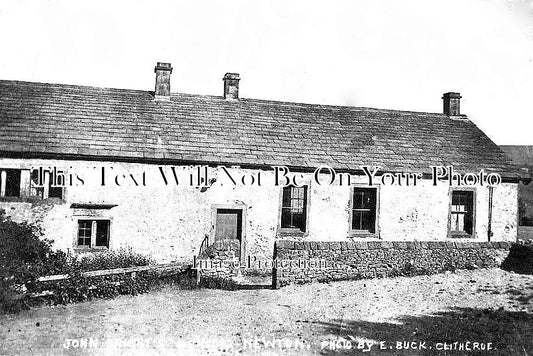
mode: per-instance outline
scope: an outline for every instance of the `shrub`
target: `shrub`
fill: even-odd
[[[122,294],[134,295],[145,292],[158,283],[157,273],[149,271],[136,272],[134,276],[130,274],[118,274],[90,277],[84,277],[83,272],[149,265],[155,263],[152,259],[136,252],[129,248],[125,248],[114,251],[107,251],[77,255],[68,254],[60,270],[60,274],[67,274],[68,278],[62,280],[42,282],[34,284],[28,284],[28,291],[37,294],[47,291],[52,293],[44,298],[53,304],[62,304],[92,300],[94,298],[113,298]]]
[[[502,269],[518,273],[527,274],[533,274],[533,244],[530,242],[522,242],[513,244],[507,257],[504,261],[501,266]]]
[[[455,273],[457,269],[457,268],[456,264],[455,264],[450,261],[446,261],[444,265],[443,271],[449,271]]]
[[[106,251],[76,255],[68,255],[60,273],[63,274],[69,274],[75,271],[80,271],[82,272],[100,270],[131,267],[140,266],[144,266],[155,263],[151,258],[136,252],[132,249],[128,247],[115,250]]]
[[[41,238],[42,234],[40,229],[34,225],[25,223],[19,224],[12,221],[5,216],[5,211],[0,210],[0,309],[7,311],[16,311],[27,306],[27,300],[18,297],[22,296],[25,284],[34,282],[38,277],[44,273],[51,273],[56,272],[60,269],[66,258],[65,254],[59,251],[53,251],[51,248],[51,241]]]
[[[53,292],[50,296],[46,297],[51,304],[63,304],[90,300],[94,298],[112,298],[122,294],[129,294],[134,295],[148,291],[156,283],[157,277],[154,272],[144,271],[135,273],[135,278],[130,274],[119,274],[91,277],[83,277],[83,272],[140,266],[144,266],[155,263],[152,259],[136,252],[129,248],[76,255],[68,254],[58,274],[67,274],[69,278],[57,281],[42,282],[37,284],[30,284],[27,289],[35,294],[45,291]]]
[[[238,283],[228,277],[216,276],[202,276],[200,280],[200,287],[211,289],[237,290],[239,287]]]
[[[68,279],[57,281],[42,282],[33,286],[32,293],[38,293],[44,291],[48,291],[53,293],[43,298],[54,304],[63,304],[87,301],[96,298],[113,298],[119,295],[135,295],[147,292],[155,287],[165,284],[176,284],[183,288],[196,288],[196,279],[194,273],[190,268],[170,271],[141,271],[134,274],[119,274],[91,277],[84,277],[81,271],[77,271],[70,274]]]
[[[80,272],[70,275],[68,279],[57,281],[42,282],[33,286],[32,292],[37,293],[44,291],[52,292],[53,293],[45,297],[51,304],[63,304],[87,301],[96,298],[113,298],[119,295],[127,294],[134,295],[147,292],[153,285],[157,284],[157,274],[148,270],[134,274],[120,274],[92,277],[83,277]]]
[[[150,272],[138,272],[135,277],[126,274],[85,278],[83,272],[106,269],[124,268],[152,264],[153,260],[128,248],[91,254],[75,255],[53,250],[51,241],[43,238],[40,228],[34,225],[26,223],[16,223],[5,217],[5,212],[0,209],[0,310],[7,312],[16,312],[30,305],[28,294],[51,290],[53,296],[48,298],[57,303],[63,303],[87,300],[97,297],[113,297],[119,294],[136,294],[146,292],[154,283],[157,278]],[[69,278],[61,281],[37,282],[39,277],[57,274],[68,274]]]

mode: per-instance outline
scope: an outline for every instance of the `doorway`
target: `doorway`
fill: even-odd
[[[222,241],[237,241],[239,244],[230,244],[233,246],[237,246],[234,251],[235,255],[242,261],[244,256],[244,236],[243,231],[244,209],[232,207],[214,207],[214,237],[213,242]]]

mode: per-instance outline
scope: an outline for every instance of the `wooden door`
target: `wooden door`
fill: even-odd
[[[217,209],[216,223],[216,227],[215,240],[217,241],[221,240],[236,239],[241,241],[242,225],[242,210],[238,209]]]
[[[215,241],[226,241],[226,245],[232,249],[236,257],[240,259],[242,255],[241,251],[243,247],[242,242],[242,210],[238,209],[217,209],[216,214],[216,220]],[[232,241],[236,243],[228,243]]]

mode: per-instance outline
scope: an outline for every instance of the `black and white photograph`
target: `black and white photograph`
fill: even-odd
[[[204,0],[92,0],[0,0],[0,355],[305,355],[526,356],[533,354],[533,0]]]

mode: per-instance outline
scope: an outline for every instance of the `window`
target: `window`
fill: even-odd
[[[48,198],[63,198],[63,189],[60,185],[59,187],[52,186],[53,181],[52,176],[48,170],[36,169],[31,170],[31,191],[30,195],[33,196],[39,197],[43,199]],[[47,189],[44,187],[47,186]]]
[[[101,248],[105,247],[109,248],[109,232],[110,220],[78,220],[77,246],[85,248]]]
[[[58,198],[62,199],[63,197],[63,188],[61,187],[53,187],[50,183],[48,197],[51,198]]]
[[[297,187],[293,186],[283,187],[283,189],[281,219],[281,229],[297,229],[302,232],[306,232],[307,204],[307,186]]]
[[[473,235],[474,219],[474,191],[453,190],[451,193],[450,222],[450,233],[453,235]]]
[[[32,170],[31,173],[31,178],[30,195],[42,198],[44,198],[44,186],[39,186],[40,180],[42,180],[43,182],[40,184],[44,184],[44,178],[44,177],[39,178],[39,170]]]
[[[82,220],[78,221],[78,246],[85,246],[90,247],[91,245],[92,229],[92,225],[93,221],[87,220]]]
[[[372,234],[376,232],[377,194],[377,188],[353,188],[352,209],[351,230],[358,232],[367,232]]]
[[[17,169],[0,169],[0,197],[20,197],[21,179],[21,170]]]

